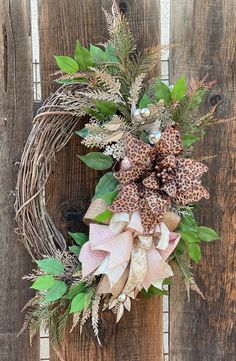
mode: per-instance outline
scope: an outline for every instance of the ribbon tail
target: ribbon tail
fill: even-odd
[[[143,287],[147,290],[154,283],[174,275],[171,268],[165,261],[157,250],[153,247],[148,252],[147,258],[148,260],[148,271],[146,276],[143,282]]]
[[[169,243],[168,247],[165,250],[161,250],[160,248],[159,252],[163,259],[166,260],[171,254],[174,250],[178,244],[180,239],[180,235],[178,233],[170,232]]]

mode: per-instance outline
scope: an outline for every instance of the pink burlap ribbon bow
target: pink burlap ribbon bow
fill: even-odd
[[[171,268],[166,261],[177,245],[179,241],[179,234],[170,232],[164,223],[157,224],[153,235],[143,236],[143,228],[139,212],[135,212],[130,216],[125,213],[115,214],[112,218],[109,226],[94,224],[90,224],[89,241],[83,245],[79,258],[82,264],[82,276],[84,278],[91,274],[103,274],[107,275],[110,285],[110,292],[112,293],[113,286],[123,278],[123,292],[129,293],[136,290],[147,289],[153,284],[157,287],[161,287],[163,280],[173,275]]]

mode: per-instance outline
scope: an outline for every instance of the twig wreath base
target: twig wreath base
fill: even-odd
[[[16,220],[18,224],[18,232],[23,238],[24,243],[27,249],[33,257],[38,258],[45,256],[54,256],[58,250],[63,252],[67,247],[66,241],[54,224],[46,208],[45,189],[46,184],[50,175],[51,164],[54,160],[55,154],[63,148],[71,138],[80,120],[77,116],[72,116],[70,112],[63,109],[62,102],[61,93],[66,91],[71,93],[75,89],[82,86],[74,85],[65,85],[49,97],[34,119],[33,128],[27,141],[22,157],[18,177],[16,200],[15,206],[16,212]]]
[[[60,69],[57,82],[63,85],[48,98],[36,117],[22,156],[18,177],[15,208],[19,234],[38,267],[33,273],[25,278],[33,282],[31,287],[36,291],[36,296],[25,306],[28,310],[23,328],[29,328],[31,340],[41,326],[49,330],[51,344],[59,351],[69,319],[73,316],[72,331],[79,322],[80,329],[90,320],[99,345],[99,317],[104,310],[111,310],[119,322],[125,310],[130,311],[133,301],[141,294],[147,297],[154,295],[164,295],[173,275],[171,264],[175,263],[189,294],[191,289],[203,296],[193,277],[190,261],[199,262],[201,258],[201,242],[210,242],[220,238],[212,228],[198,225],[194,215],[197,204],[202,198],[210,198],[207,190],[202,186],[201,177],[209,168],[198,160],[191,159],[194,144],[204,136],[206,127],[214,123],[214,108],[201,117],[198,111],[206,93],[214,84],[203,81],[187,83],[183,76],[170,88],[158,78],[148,80],[151,71],[159,61],[161,49],[157,48],[138,51],[127,22],[114,1],[111,15],[105,12],[109,36],[108,42],[98,47],[91,44],[88,50],[77,41],[74,58],[63,56],[54,57]],[[87,114],[91,118],[82,130],[76,132],[86,147],[100,149],[79,157],[89,168],[106,171],[98,182],[91,204],[84,217],[84,221],[89,227],[89,233],[68,233],[72,246],[68,247],[68,242],[54,224],[48,211],[45,190],[55,156],[68,142],[80,124],[80,119]]]

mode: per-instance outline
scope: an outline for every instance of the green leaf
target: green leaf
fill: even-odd
[[[68,74],[72,74],[76,73],[79,69],[77,62],[72,58],[67,56],[55,56],[55,59],[60,70]]]
[[[117,108],[116,104],[110,101],[96,101],[96,107],[100,113],[110,116],[116,113]]]
[[[152,104],[152,102],[148,95],[145,93],[139,103],[139,108],[141,109],[146,107],[151,104]]]
[[[196,222],[194,217],[193,216],[189,214],[190,215],[183,215],[181,218],[181,222],[178,228],[179,229],[185,231],[190,231],[197,232],[198,228],[198,226]]]
[[[90,67],[93,66],[93,60],[92,56],[89,51],[89,50],[85,48],[81,45],[79,41],[77,41],[76,44],[75,55],[75,59],[77,62],[80,70],[86,70]]]
[[[148,290],[147,292],[145,289],[142,289],[142,293],[145,297],[149,297],[155,295],[161,296],[166,295],[168,295],[168,291],[166,290],[157,288],[152,285],[151,285]]]
[[[86,113],[96,118],[97,119],[102,121],[105,120],[106,116],[105,118],[104,114],[102,114],[92,108],[86,107],[85,106],[84,110]]]
[[[183,231],[181,230],[180,232],[181,236],[181,240],[182,238],[185,242],[190,243],[197,242],[199,241],[197,233],[189,231]]]
[[[209,242],[214,241],[220,239],[219,235],[212,229],[208,227],[202,226],[201,225],[198,229],[198,236],[201,241]]]
[[[79,82],[80,83],[87,83],[88,79],[84,77],[75,77],[72,79],[60,79],[56,80],[56,83],[61,84],[77,83]]]
[[[75,134],[76,134],[82,138],[86,138],[89,132],[88,128],[86,127],[85,127],[79,131],[76,131]]]
[[[105,49],[105,60],[108,62],[119,63],[119,61],[118,57],[114,54],[114,50],[113,46],[109,43],[108,43]]]
[[[89,294],[82,292],[80,293],[72,299],[72,300],[71,306],[70,313],[72,313],[80,312],[89,305],[91,298],[91,297]]]
[[[68,293],[65,297],[70,300],[71,300],[77,295],[85,290],[85,284],[84,282],[80,282],[80,283],[75,285],[71,287]]]
[[[182,99],[185,96],[187,88],[186,79],[184,77],[180,77],[182,78],[178,79],[176,83],[175,83],[171,92],[171,99],[175,101],[178,100]]]
[[[80,255],[81,247],[80,246],[72,245],[74,246],[70,246],[69,249],[70,252],[73,253],[78,256]]]
[[[149,139],[149,137],[147,133],[143,130],[142,130],[140,134],[140,138],[144,143],[149,144],[150,144]]]
[[[112,216],[112,212],[107,209],[107,210],[101,213],[95,217],[95,220],[102,223],[103,222],[110,219]]]
[[[37,278],[30,288],[38,290],[46,290],[50,288],[55,284],[55,280],[53,276],[51,275],[45,275],[37,277]]]
[[[111,205],[116,197],[118,193],[119,192],[112,191],[114,192],[109,192],[105,194],[104,194],[100,197],[109,205]]]
[[[94,62],[96,62],[100,60],[104,60],[105,56],[105,52],[100,48],[96,46],[95,46],[92,44],[90,44],[90,54],[92,55]]]
[[[47,303],[52,302],[58,300],[63,297],[64,294],[66,293],[67,287],[66,283],[64,281],[56,280],[54,285],[48,290],[47,294],[43,300],[44,303]]]
[[[112,167],[113,161],[112,157],[99,152],[91,152],[83,156],[79,156],[80,159],[89,167],[93,169],[99,170],[103,170],[108,169]]]
[[[193,143],[199,140],[200,138],[195,136],[191,134],[186,134],[184,135],[183,135],[182,139],[184,147],[186,148],[190,147]]]
[[[186,245],[183,239],[180,239],[180,240],[176,248],[175,249],[174,254],[176,254],[178,256],[184,255],[183,254],[185,250],[185,247]]]
[[[157,81],[157,85],[156,94],[157,100],[159,100],[163,99],[165,104],[165,105],[169,105],[171,101],[171,93],[169,87],[159,79]]]
[[[89,238],[87,234],[78,232],[68,232],[71,237],[72,237],[76,244],[79,244],[77,245],[81,246],[88,241]]]
[[[45,272],[55,276],[62,274],[64,271],[64,267],[61,261],[57,259],[49,258],[47,259],[45,259],[36,261],[37,265]]]
[[[95,189],[95,194],[93,198],[94,199],[101,198],[108,193],[115,191],[119,183],[117,179],[118,178],[115,178],[112,172],[108,172],[101,177]]]
[[[188,254],[191,259],[197,263],[200,261],[201,257],[201,251],[200,246],[196,243],[189,243],[188,246]]]

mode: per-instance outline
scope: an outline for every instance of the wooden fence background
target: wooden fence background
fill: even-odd
[[[219,83],[206,100],[205,108],[221,100],[217,116],[225,121],[216,127],[209,130],[207,139],[198,150],[198,154],[218,155],[218,157],[208,161],[210,168],[206,181],[211,193],[211,200],[205,203],[205,211],[200,221],[216,228],[223,238],[219,243],[203,247],[203,262],[195,268],[197,280],[207,299],[203,301],[193,294],[191,303],[187,303],[183,287],[178,283],[170,289],[170,361],[232,361],[236,358],[235,341],[235,287],[233,290],[234,243],[233,231],[234,225],[234,157],[235,91],[236,79],[235,58],[236,4],[234,0],[171,0],[171,43],[179,45],[171,51],[170,60],[171,82],[180,75],[201,79],[209,72],[209,80],[216,79]],[[0,4],[0,128],[1,132],[0,149],[0,243],[1,247],[0,276],[0,361],[39,361],[38,339],[30,349],[26,335],[16,338],[23,320],[20,311],[29,296],[28,285],[20,279],[31,270],[32,264],[22,245],[16,242],[13,206],[17,167],[24,142],[29,134],[33,107],[32,96],[32,69],[29,0],[2,0]],[[105,345],[102,350],[93,343],[89,330],[80,338],[77,332],[67,337],[64,349],[65,361],[162,361],[162,301],[158,297],[151,300],[142,300],[135,305],[132,311],[116,326],[110,314],[105,315],[103,322],[103,337]],[[39,0],[39,15],[41,71],[43,97],[47,96],[52,88],[49,77],[56,69],[53,59],[54,54],[73,54],[75,41],[79,38],[84,45],[104,41],[106,37],[101,7],[110,9],[112,0]],[[89,170],[76,160],[75,154],[85,152],[76,137],[59,154],[47,189],[51,213],[57,225],[62,229],[76,230],[90,200],[95,185],[100,174]],[[158,0],[128,0],[119,2],[129,20],[140,48],[160,44],[160,6]],[[51,352],[51,360],[56,361],[57,357]]]

